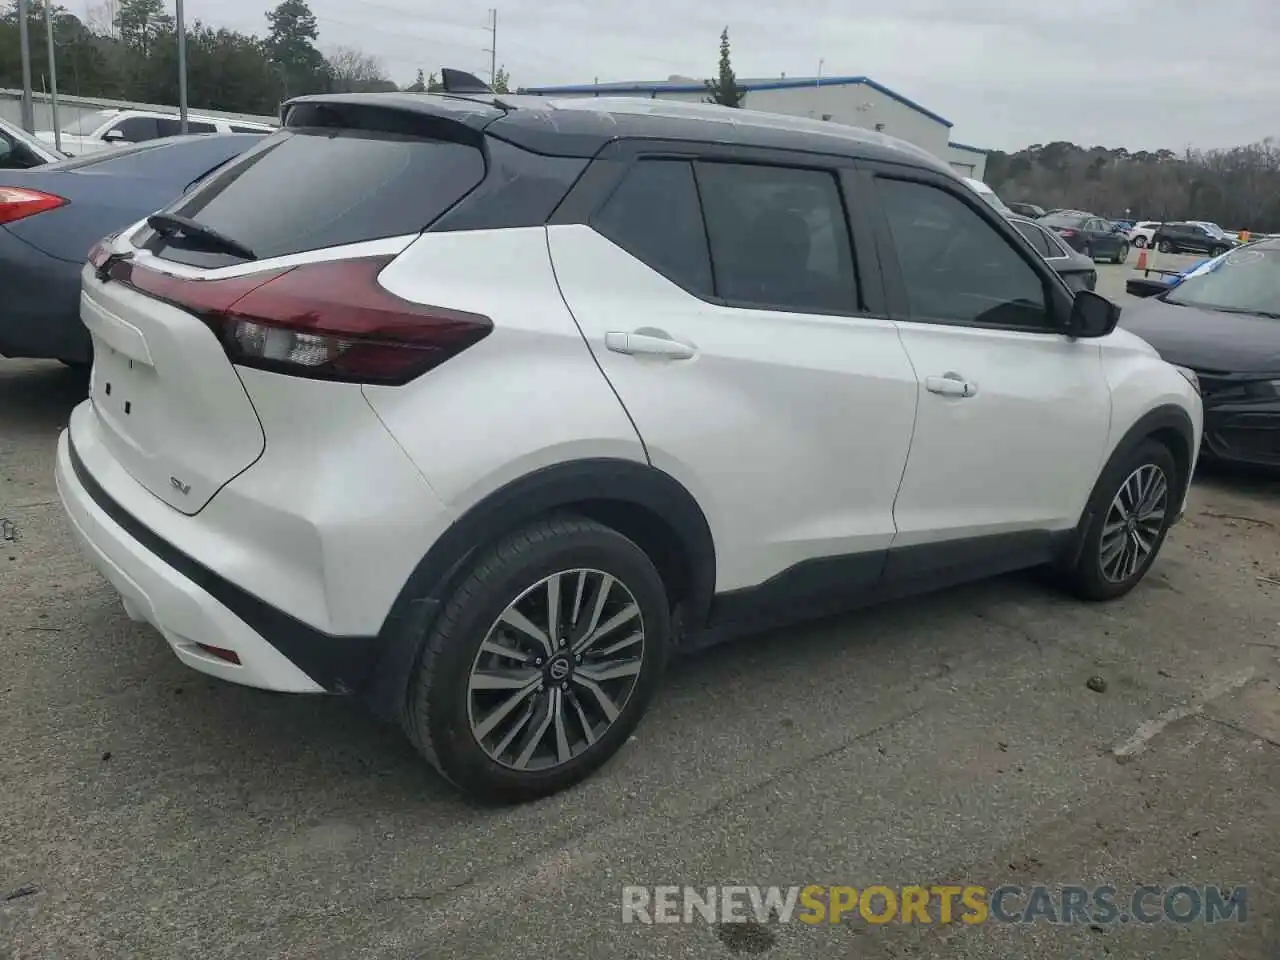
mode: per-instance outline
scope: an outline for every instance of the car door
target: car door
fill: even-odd
[[[898,532],[893,553],[948,541],[955,550],[917,551],[913,564],[921,573],[971,556],[1020,565],[1047,549],[1051,532],[1074,528],[1100,469],[1109,426],[1110,398],[1096,341],[1070,339],[1057,326],[1070,310],[1070,293],[1008,229],[945,176],[927,173],[909,174],[890,166],[875,166],[874,195],[881,208],[881,259],[890,306],[922,388],[909,458],[893,512]]]
[[[839,583],[853,589],[876,581],[895,532],[891,510],[906,459],[915,413],[917,382],[892,320],[887,320],[870,233],[853,244],[842,201],[839,160],[784,152],[689,146],[686,156],[663,155],[661,145],[618,143],[597,162],[595,170],[618,168],[600,203],[582,216],[561,215],[548,229],[550,248],[563,295],[603,372],[632,418],[653,465],[679,479],[704,508],[717,548],[717,591],[752,587],[785,573],[788,583]]]
[[[1092,257],[1103,258],[1114,255],[1116,245],[1108,223],[1100,218],[1090,218],[1084,222],[1082,228],[1088,239],[1086,249]]]

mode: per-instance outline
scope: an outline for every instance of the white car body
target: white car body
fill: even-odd
[[[62,130],[59,137],[52,130],[38,131],[36,137],[51,146],[60,140],[62,151],[69,155],[78,156],[180,133],[180,117],[176,114],[138,110],[112,110],[108,109],[84,115]],[[276,128],[272,125],[250,121],[243,121],[188,114],[188,132],[193,134],[243,132],[268,133]]]
[[[681,536],[705,536],[714,562],[693,572],[685,628],[695,632],[716,618],[698,604],[756,614],[743,601],[816,567],[851,589],[892,566],[909,584],[926,575],[948,581],[1048,560],[1050,544],[1074,542],[1103,468],[1147,431],[1180,428],[1189,479],[1203,424],[1193,381],[1123,329],[1092,337],[921,321],[862,310],[851,316],[754,307],[697,297],[584,222],[546,222],[503,228],[429,230],[209,268],[157,254],[140,223],[108,242],[83,270],[82,316],[96,344],[90,398],[75,409],[57,447],[56,482],[74,532],[134,618],[152,623],[189,667],[229,680],[277,691],[322,692],[359,686],[327,664],[398,632],[414,597],[435,597],[427,571],[469,564],[482,518],[538,509],[562,477],[585,475],[582,509],[592,518],[612,517],[641,544],[649,531],[596,504],[644,482],[660,485],[653,510]],[[269,279],[288,267],[318,275],[373,257],[385,258],[370,292],[414,310],[490,319],[488,336],[404,383],[334,382],[229,360],[227,343],[260,343],[251,299],[285,281]],[[640,112],[700,132],[709,116],[749,138],[753,129],[792,130],[795,136],[858,137],[786,118],[692,105],[601,99],[519,109],[563,110],[557,129],[572,127],[574,112],[608,110],[626,124]],[[962,199],[949,170],[931,175],[1042,280],[1056,305],[1082,304],[1007,224]],[[222,335],[175,304],[190,291],[217,298],[215,281],[238,290]],[[966,552],[977,542],[1015,549],[1014,559]],[[386,102],[410,110],[433,110],[429,98],[395,99]],[[292,357],[297,335],[286,335],[274,357]],[[1181,509],[1186,482],[1169,490]]]
[[[1127,233],[1130,243],[1139,247],[1150,247],[1155,232],[1161,224],[1153,221],[1139,221]]]

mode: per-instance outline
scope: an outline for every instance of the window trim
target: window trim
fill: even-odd
[[[854,211],[867,212],[850,188],[857,161],[851,156],[796,150],[650,138],[627,138],[613,141],[595,156],[575,185],[548,220],[548,225],[583,225],[591,228],[593,219],[637,162],[644,160],[681,160],[691,162],[723,162],[791,168],[831,174],[840,197],[854,270],[855,302],[846,310],[807,310],[785,309],[777,305],[741,302],[715,296],[707,297],[694,292],[662,273],[663,277],[698,300],[719,307],[798,316],[828,316],[840,319],[889,319],[873,229],[866,223],[859,225]],[[703,226],[710,255],[710,240],[703,211]],[[626,247],[607,237],[621,249]]]
[[[1063,277],[1016,231],[1012,224],[972,190],[967,189],[960,182],[931,171],[907,165],[882,161],[858,160],[859,168],[866,171],[872,183],[867,193],[868,204],[874,205],[874,221],[879,262],[882,270],[891,319],[904,322],[1060,337],[1066,335],[1066,323],[1074,296]],[[912,314],[890,223],[876,181],[887,179],[913,183],[943,191],[966,206],[995,230],[1040,279],[1045,293],[1048,325],[1018,325],[917,316]]]

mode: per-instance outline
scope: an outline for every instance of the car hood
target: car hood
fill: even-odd
[[[1280,370],[1280,320],[1170,304],[1152,297],[1135,306],[1124,308],[1119,325],[1151,344],[1167,362],[1202,370],[1226,372],[1264,372]]]

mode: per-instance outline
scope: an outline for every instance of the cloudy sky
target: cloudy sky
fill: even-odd
[[[443,64],[488,75],[488,5],[497,2],[497,60],[509,70],[514,84],[527,86],[666,78],[673,74],[703,77],[715,71],[719,31],[729,25],[735,70],[740,77],[816,74],[820,59],[824,75],[866,75],[953,121],[953,140],[1006,150],[1055,139],[1140,149],[1231,146],[1280,133],[1280,0],[811,0],[803,4],[778,0],[691,3],[686,0],[484,0],[475,6],[435,0],[310,0],[320,22],[322,49],[351,45],[379,57],[393,80],[409,82],[419,66],[429,73]],[[245,0],[187,0],[188,18],[264,33],[263,9]]]

